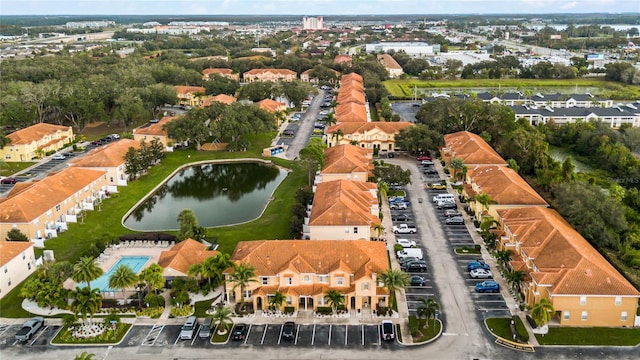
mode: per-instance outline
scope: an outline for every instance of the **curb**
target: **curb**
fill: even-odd
[[[64,326],[59,329],[49,342],[49,345],[59,347],[80,347],[84,346],[91,347],[100,347],[117,346],[121,344],[133,328],[134,324],[126,324],[130,327],[123,335],[121,339],[117,342],[113,343],[99,343],[101,344],[93,343],[60,343],[62,344],[53,343],[53,341],[63,329]]]
[[[440,338],[443,332],[443,324],[441,320],[439,319],[434,319],[440,323],[440,330],[438,334],[432,338],[428,340],[421,342],[415,342],[411,344],[407,344],[403,342],[398,340],[397,342],[401,345],[408,347],[411,347],[425,345],[432,344],[430,343],[434,342]],[[410,333],[409,336],[411,336]]]

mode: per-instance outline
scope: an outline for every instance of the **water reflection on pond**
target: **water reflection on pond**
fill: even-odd
[[[271,165],[256,163],[230,163],[226,164],[203,164],[186,168],[177,173],[129,215],[124,222],[125,227],[141,231],[178,229],[177,216],[184,208],[193,210],[198,219],[200,226],[211,227],[249,221],[259,217],[274,190],[286,176],[286,171]]]

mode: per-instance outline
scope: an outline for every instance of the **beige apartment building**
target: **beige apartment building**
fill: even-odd
[[[267,81],[271,82],[286,81],[292,81],[297,79],[297,72],[287,69],[253,69],[248,71],[243,74],[243,78],[244,82],[249,83],[256,81]]]
[[[204,87],[192,86],[174,86],[179,103],[179,104],[187,106],[196,107],[201,105],[204,100],[205,96],[206,89]]]
[[[124,157],[128,150],[132,147],[136,149],[140,148],[140,142],[130,139],[122,139],[102,147],[96,148],[83,157],[71,162],[69,166],[85,168],[96,170],[105,171],[108,182],[108,192],[117,192],[117,186],[126,186],[128,182],[128,177],[126,174],[125,162]]]
[[[34,244],[31,242],[12,242],[2,239],[0,243],[0,299],[1,299],[35,271],[36,267],[34,251]]]
[[[328,306],[324,296],[330,290],[336,290],[344,295],[346,308],[350,310],[361,310],[374,308],[378,306],[387,306],[389,297],[387,291],[379,281],[379,274],[389,268],[386,245],[380,242],[325,240],[308,241],[302,240],[269,240],[265,241],[243,241],[239,242],[231,258],[236,263],[245,263],[256,268],[256,282],[250,282],[243,295],[246,302],[251,302],[257,311],[268,309],[270,299],[277,292],[283,293],[286,300],[285,306],[293,306],[297,311],[314,310],[319,306]],[[227,298],[238,302],[242,296],[240,287],[234,288],[233,270],[229,269],[225,273]]]
[[[324,165],[316,179],[317,183],[338,180],[346,180],[366,182],[372,173],[374,167],[372,157],[372,152],[368,150],[349,144],[345,144],[325,149],[324,154]]]
[[[172,150],[173,140],[168,136],[167,131],[163,129],[164,125],[179,118],[177,115],[173,117],[163,117],[159,122],[150,124],[147,126],[137,128],[133,130],[134,140],[139,143],[140,141],[145,140],[148,144],[154,139],[158,139],[165,147],[168,151]]]
[[[337,124],[330,126],[327,130],[327,146],[332,147],[343,144],[358,144],[355,145],[368,150],[389,151],[395,151],[395,137],[401,130],[414,125],[409,122],[346,122]]]
[[[74,141],[75,137],[73,133],[72,127],[62,126],[44,123],[39,123],[14,132],[6,136],[11,142],[0,149],[0,153],[1,159],[5,162],[29,162],[43,156],[48,152],[61,150],[65,145]]]

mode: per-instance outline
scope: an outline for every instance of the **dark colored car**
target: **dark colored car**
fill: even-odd
[[[405,222],[409,221],[410,219],[410,217],[406,214],[401,214],[397,215],[392,215],[392,221]]]
[[[407,272],[414,272],[423,273],[427,272],[427,267],[426,263],[419,261],[415,261],[404,265],[404,266],[403,270]]]
[[[294,136],[295,134],[294,130],[288,129],[287,129],[283,131],[283,135],[286,136]]]
[[[450,217],[446,219],[446,224],[449,225],[464,225],[464,218],[460,216],[453,216],[455,217]]]
[[[475,291],[481,293],[489,292],[494,293],[500,292],[500,288],[498,283],[494,281],[485,281],[475,285]]]
[[[459,211],[455,210],[447,210],[444,212],[444,216],[448,218],[451,217],[461,217],[462,215]]]
[[[245,324],[236,324],[233,329],[232,332],[231,336],[231,340],[237,341],[241,341],[245,339],[246,334],[247,330],[247,325]]]
[[[294,339],[295,335],[295,323],[291,321],[288,321],[284,323],[282,333],[282,338],[286,340],[290,340]]]
[[[426,285],[426,281],[422,276],[414,275],[416,276],[412,276],[410,280],[410,286],[424,286]]]
[[[455,202],[443,202],[439,204],[438,205],[438,209],[442,209],[440,210],[447,209],[453,209],[457,208],[457,206]],[[464,221],[463,222],[464,224]]]
[[[1,185],[2,184],[16,184],[17,182],[16,178],[11,177],[7,177],[0,180]]]
[[[422,171],[426,175],[437,175],[438,173],[436,169],[432,167],[428,167]]]

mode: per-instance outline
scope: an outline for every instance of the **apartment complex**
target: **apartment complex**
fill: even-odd
[[[34,250],[34,244],[31,242],[23,242],[5,241],[0,239],[0,279],[0,300],[17,285],[23,281],[36,270]]]
[[[79,214],[85,210],[93,210],[95,205],[107,196],[108,182],[105,171],[88,169],[76,167],[70,167],[38,181],[17,183],[6,198],[0,198],[0,238],[4,239],[10,229],[18,229],[39,246],[43,246],[45,239],[57,237],[58,232],[65,231],[68,227],[67,222],[77,222]]]
[[[182,105],[189,106],[193,107],[200,106],[202,102],[205,95],[206,90],[204,87],[192,86],[174,86],[178,99],[179,103]]]
[[[98,170],[106,172],[108,183],[108,192],[117,192],[117,186],[126,186],[128,182],[128,177],[125,171],[125,155],[130,148],[136,149],[140,148],[140,142],[130,139],[122,139],[102,147],[96,148],[83,157],[71,162],[69,166]]]
[[[202,71],[203,75],[203,80],[208,81],[214,78],[215,74],[216,75],[227,78],[232,80],[239,81],[239,74],[233,72],[233,70],[228,68],[207,68]]]
[[[42,157],[48,152],[60,150],[66,145],[74,141],[75,137],[71,127],[61,126],[44,123],[39,123],[14,132],[5,136],[11,141],[7,145],[0,149],[0,155],[3,161],[8,162],[29,162],[34,159]]]
[[[286,81],[292,81],[297,79],[297,72],[287,69],[253,69],[248,71],[243,74],[243,79],[245,83],[251,83],[255,81],[267,81],[271,82]]]
[[[382,151],[395,151],[395,137],[401,130],[414,125],[409,122],[344,122],[330,126],[327,130],[327,143],[329,147],[345,144],[351,144],[355,143],[358,146],[366,149]]]
[[[179,117],[176,116],[172,117],[164,117],[156,123],[152,123],[135,129],[133,131],[134,140],[137,142],[144,140],[149,143],[154,139],[158,139],[165,147],[165,149],[170,150],[173,145],[173,141],[169,137],[166,130],[164,130],[164,125],[168,123],[177,119]]]
[[[389,296],[385,288],[379,283],[378,275],[389,268],[386,246],[383,242],[375,242],[324,240],[311,241],[297,240],[269,240],[267,241],[243,241],[239,242],[231,258],[236,263],[244,263],[254,267],[258,281],[249,283],[242,295],[240,286],[235,286],[233,270],[225,271],[227,298],[239,301],[241,297],[252,304],[255,310],[265,310],[270,303],[270,299],[278,292],[285,296],[285,306],[291,306],[298,310],[315,310],[319,306],[328,306],[324,295],[330,290],[336,290],[344,295],[346,309],[363,309],[378,306],[387,306]]]
[[[374,166],[372,152],[368,150],[349,144],[345,144],[325,149],[324,165],[316,179],[317,182],[326,182],[336,180],[366,181],[372,174]]]

